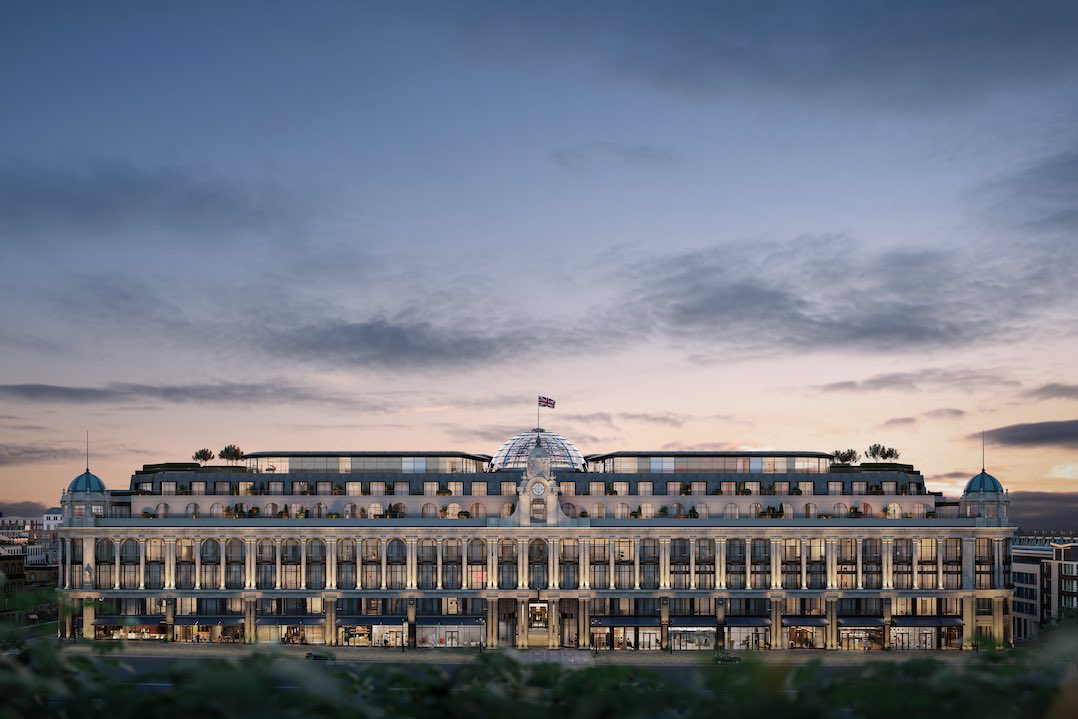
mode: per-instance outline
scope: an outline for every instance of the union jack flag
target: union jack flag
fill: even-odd
[[[538,406],[543,407],[551,408],[555,408],[555,400],[542,396],[538,396]]]

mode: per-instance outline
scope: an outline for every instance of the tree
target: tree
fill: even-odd
[[[855,449],[847,449],[845,450],[835,450],[832,455],[833,459],[838,463],[843,464],[850,464],[858,462],[862,456]]]
[[[866,451],[866,455],[871,458],[878,461],[883,460],[896,460],[900,457],[900,453],[896,449],[876,443],[870,446]]]
[[[244,454],[240,448],[234,444],[230,444],[223,448],[218,454],[219,457],[231,463],[239,461],[244,458]]]
[[[213,452],[207,448],[204,448],[199,450],[192,455],[192,459],[202,464],[213,460],[215,456]]]

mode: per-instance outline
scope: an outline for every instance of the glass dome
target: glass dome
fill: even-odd
[[[530,431],[518,434],[506,441],[496,452],[491,462],[492,471],[509,470],[525,470],[528,456],[535,445],[537,435],[541,446],[547,450],[551,457],[551,466],[553,470],[572,471],[586,471],[586,465],[583,456],[576,447],[562,436],[549,432],[542,428],[535,428]]]

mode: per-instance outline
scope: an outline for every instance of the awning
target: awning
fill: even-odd
[[[244,624],[244,617],[240,615],[230,615],[226,616],[176,616],[174,622],[175,626],[239,626]]]
[[[964,623],[961,618],[952,616],[894,616],[892,619],[892,625],[896,627],[961,627]]]
[[[880,627],[886,626],[885,621],[879,617],[855,617],[838,617],[838,625],[841,627],[855,627],[859,628]]]
[[[644,616],[640,617],[628,616],[611,616],[609,617],[595,617],[591,619],[591,626],[595,627],[660,626],[660,619],[656,616]]]
[[[771,619],[767,617],[756,617],[734,616],[736,617],[726,616],[724,623],[726,627],[763,627],[771,625]]]
[[[400,625],[407,622],[407,618],[403,616],[363,615],[355,615],[351,616],[338,616],[336,622],[338,627],[349,626]]]
[[[416,624],[422,626],[452,626],[481,625],[485,623],[485,618],[480,616],[446,615],[438,616],[421,616],[416,618]]]
[[[715,616],[710,616],[703,615],[699,616],[678,616],[670,617],[669,624],[671,628],[686,627],[702,627],[715,628],[717,625],[717,620]]]
[[[130,615],[105,615],[94,618],[93,626],[156,626],[165,622],[164,616]]]
[[[256,617],[255,622],[256,626],[314,626],[324,624],[324,617],[319,615],[315,616],[301,615],[296,616],[268,616]]]
[[[826,617],[818,616],[783,616],[781,619],[781,624],[786,627],[793,626],[822,627],[827,626],[829,622]]]

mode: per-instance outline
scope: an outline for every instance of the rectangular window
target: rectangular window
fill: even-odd
[[[292,481],[292,495],[302,495],[307,493],[308,489],[308,483],[305,481]]]
[[[605,486],[603,482],[595,482],[593,481],[589,483],[589,494],[592,496],[601,496],[605,494]]]
[[[214,493],[220,495],[227,495],[231,494],[232,488],[231,482],[227,481],[216,481],[214,484]]]
[[[438,481],[425,481],[423,484],[423,492],[424,496],[435,496],[439,488]]]
[[[798,488],[804,496],[812,496],[814,493],[814,482],[810,481],[802,481],[798,483]]]
[[[892,495],[896,494],[897,490],[897,483],[894,481],[883,481],[881,487],[882,485],[882,490],[885,495]]]
[[[239,495],[247,496],[253,494],[254,482],[250,481],[239,481],[237,485]]]
[[[666,492],[668,496],[676,496],[681,494],[682,490],[682,483],[679,481],[668,481],[666,484]]]
[[[280,480],[273,480],[268,482],[268,491],[270,495],[284,495],[284,482]]]
[[[857,481],[853,481],[851,484],[851,494],[856,495],[865,495],[867,492],[867,482],[862,480]]]
[[[691,483],[691,494],[695,496],[706,495],[707,491],[706,482],[700,481],[695,481]]]
[[[358,481],[348,481],[346,484],[346,494],[349,496],[362,496],[362,482]]]
[[[748,491],[750,495],[759,495],[760,491],[761,483],[758,481],[745,481],[745,486]]]
[[[161,495],[174,495],[176,492],[176,481],[162,481],[160,487],[161,485]]]
[[[447,487],[449,491],[451,496],[464,496],[464,486],[462,481],[451,481],[447,483]]]
[[[407,496],[410,494],[410,490],[409,483],[405,481],[401,482],[395,482],[393,486],[394,488],[394,496]]]
[[[317,493],[319,495],[332,495],[333,488],[331,482],[325,481],[320,481],[316,483]]]
[[[728,481],[722,481],[720,484],[720,490],[723,495],[736,495],[737,492],[736,487],[736,482]]]
[[[643,496],[652,496],[653,492],[653,483],[649,481],[642,481],[637,484],[637,491],[638,495]]]
[[[487,496],[487,482],[472,481],[470,487],[470,492],[472,496]]]
[[[776,495],[785,495],[789,494],[789,490],[790,484],[788,481],[776,481],[773,485]]]
[[[620,496],[627,496],[629,493],[629,483],[626,481],[617,481],[613,483],[615,495]]]
[[[512,496],[516,494],[516,483],[512,481],[501,481],[501,496]]]
[[[373,481],[370,484],[370,492],[372,496],[384,496],[386,491],[386,486],[385,482],[377,481],[379,482]]]
[[[827,482],[828,492],[829,495],[843,495],[843,481],[836,481],[832,480]]]
[[[575,496],[575,491],[576,489],[575,482],[571,481],[562,481],[559,486],[560,488],[560,494],[563,496]]]

